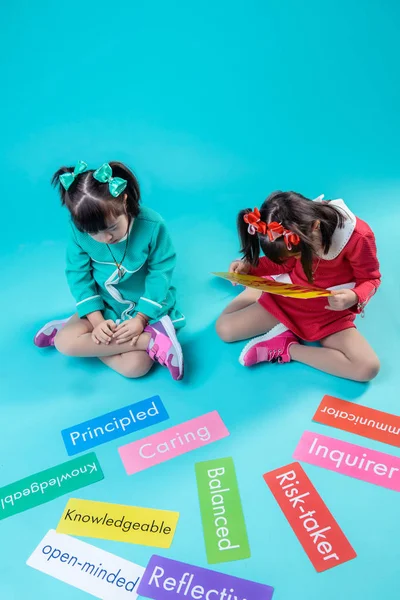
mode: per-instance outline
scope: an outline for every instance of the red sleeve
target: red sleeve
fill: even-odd
[[[356,286],[353,291],[355,292],[358,298],[358,303],[351,310],[357,313],[362,313],[366,305],[377,290],[381,282],[381,277],[374,234],[370,231],[358,240],[355,246],[351,251],[349,258],[354,274]]]
[[[266,257],[264,256],[259,259],[259,263],[257,267],[252,267],[249,274],[260,277],[270,275],[277,275],[291,272],[294,268],[296,264],[296,259],[289,259],[280,265],[275,263]]]

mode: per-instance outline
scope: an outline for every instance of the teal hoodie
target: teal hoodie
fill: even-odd
[[[185,318],[176,307],[176,290],[171,284],[172,275],[176,262],[176,255],[165,224],[161,216],[149,208],[141,207],[139,215],[135,218],[130,230],[126,255],[121,266],[122,278],[119,277],[116,265],[106,244],[95,241],[89,234],[79,231],[71,221],[71,233],[67,250],[67,262],[66,275],[71,292],[75,299],[78,314],[81,318],[95,311],[102,311],[104,318],[115,321],[131,319],[138,311],[148,316],[151,322],[155,322],[165,315],[169,315],[176,329],[184,326]],[[112,251],[117,261],[121,260],[125,251],[126,239],[112,245]]]

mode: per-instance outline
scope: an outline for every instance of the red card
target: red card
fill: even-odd
[[[395,446],[400,448],[400,417],[384,412],[326,395],[321,402],[313,418],[314,421],[349,432],[371,439]]]
[[[317,572],[322,572],[355,558],[357,555],[299,463],[295,462],[268,473],[263,476],[272,493]]]

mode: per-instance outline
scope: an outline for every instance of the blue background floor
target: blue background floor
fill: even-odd
[[[317,575],[261,478],[264,472],[288,463],[303,430],[310,429],[397,455],[399,450],[310,423],[312,415],[325,393],[398,414],[399,375],[397,353],[399,335],[398,286],[399,172],[400,99],[398,33],[400,6],[395,0],[360,2],[285,1],[151,2],[22,2],[3,8],[0,40],[2,93],[0,149],[1,181],[1,324],[0,486],[67,460],[59,430],[158,393],[170,414],[169,426],[217,408],[232,434],[229,438],[129,478],[124,473],[114,442],[99,447],[97,453],[105,473],[105,480],[74,495],[82,498],[179,510],[182,515],[173,545],[165,555],[206,567],[194,474],[194,462],[224,456],[234,456],[253,558],[220,566],[219,570],[275,586],[275,600],[369,600],[398,598],[400,520],[396,493],[308,465],[305,469],[357,552],[357,560]],[[377,235],[384,283],[359,326],[381,356],[382,372],[370,387],[338,380],[297,364],[243,370],[237,360],[242,345],[224,346],[214,334],[214,319],[236,292],[227,283],[213,279],[209,272],[225,269],[238,252],[234,218],[239,207],[258,205],[274,189],[293,189],[309,196],[343,197],[359,216],[369,221]],[[141,183],[144,203],[161,212],[167,221],[180,256],[175,278],[188,324],[182,337],[188,373],[183,383],[174,383],[161,367],[139,382],[125,380],[93,360],[74,360],[34,348],[31,338],[44,321],[69,314],[74,306],[63,275],[67,216],[49,185],[50,176],[60,165],[74,163],[81,158],[96,167],[106,160],[124,160],[134,168]],[[68,497],[63,498],[0,522],[0,596],[5,599],[78,600],[85,594],[25,566],[25,561],[48,530],[55,527]],[[145,566],[153,551],[148,548],[97,540],[94,544]]]

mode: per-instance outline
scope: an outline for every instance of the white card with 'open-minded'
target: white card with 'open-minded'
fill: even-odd
[[[135,600],[139,597],[136,592],[145,569],[143,567],[82,541],[64,534],[59,534],[54,530],[50,530],[27,561],[27,565],[88,593],[103,600],[113,600],[128,599]]]

